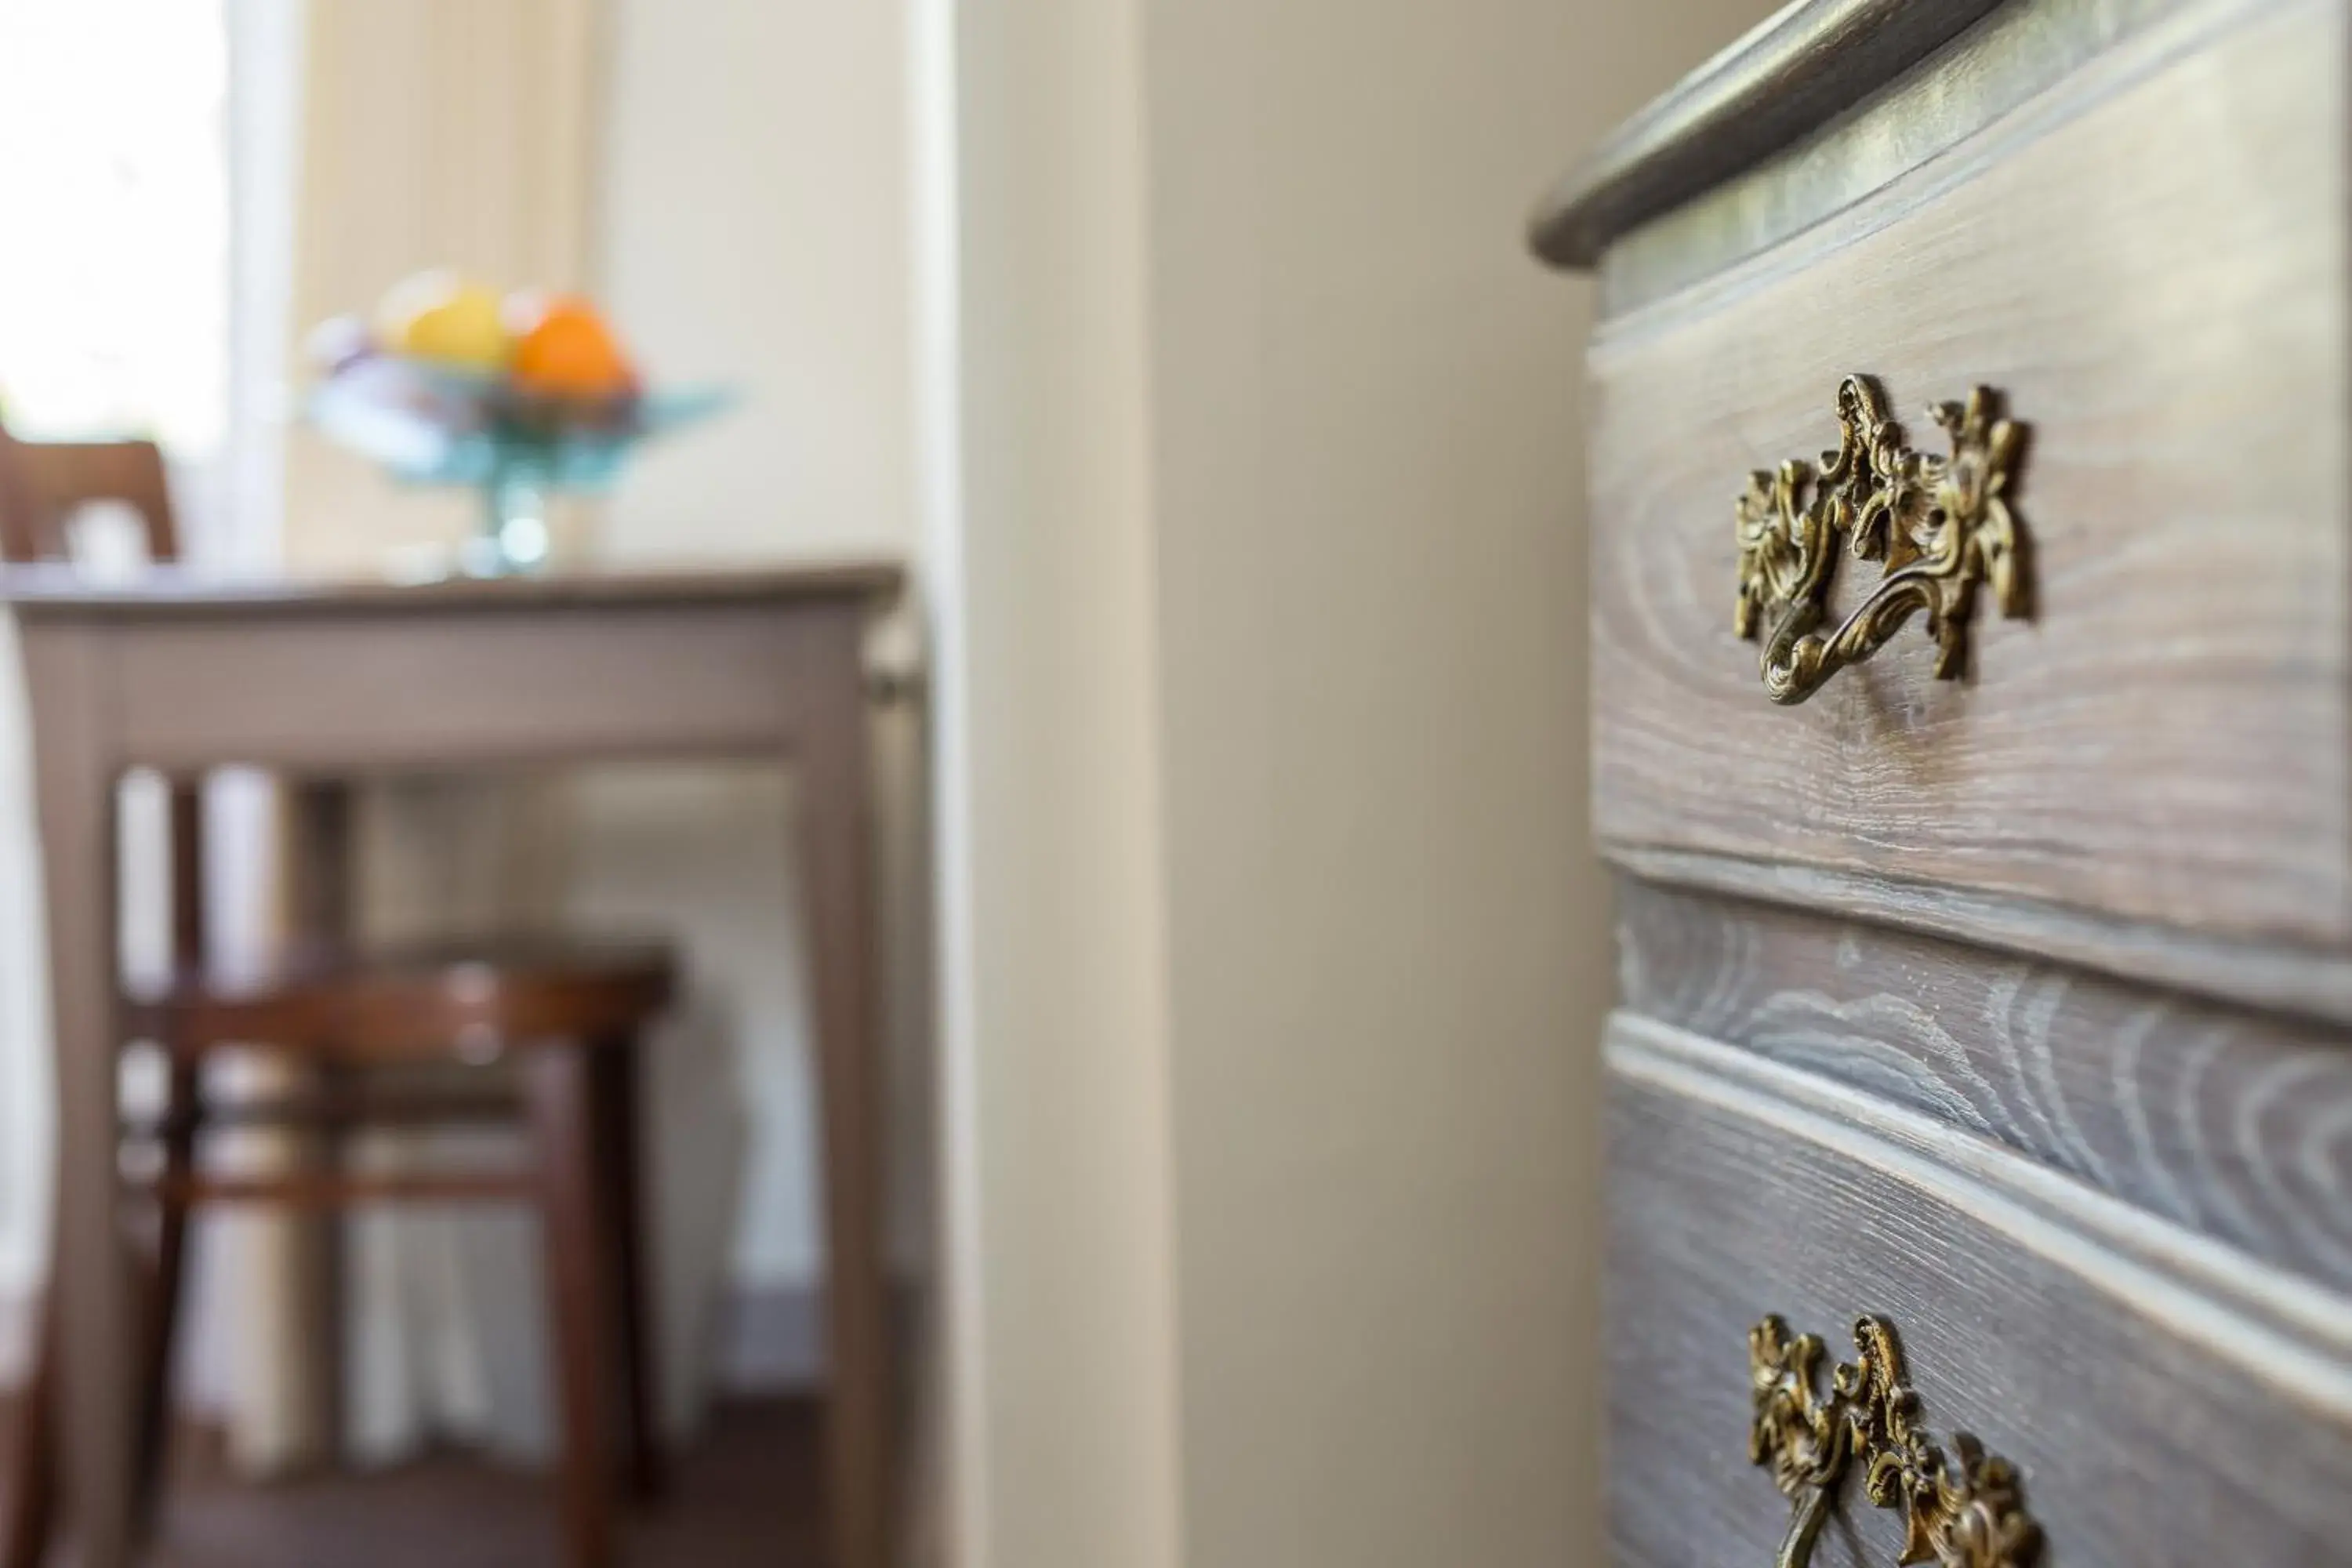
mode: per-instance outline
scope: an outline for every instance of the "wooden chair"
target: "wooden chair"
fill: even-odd
[[[174,975],[166,985],[125,998],[123,1039],[158,1043],[168,1065],[168,1098],[160,1116],[125,1123],[125,1140],[149,1149],[154,1215],[148,1331],[142,1347],[142,1495],[150,1508],[162,1475],[188,1211],[200,1203],[251,1200],[331,1209],[370,1200],[529,1201],[542,1217],[561,1430],[561,1489],[568,1561],[577,1568],[602,1568],[613,1558],[608,1413],[617,1416],[625,1478],[636,1496],[655,1495],[663,1480],[645,1272],[636,1087],[640,1036],[673,993],[673,960],[667,948],[540,938],[368,951],[348,942],[347,795],[338,785],[308,784],[298,795],[300,940],[269,973],[227,978],[205,969],[199,797],[194,781],[173,782],[170,822]],[[174,561],[180,545],[158,449],[151,443],[21,444],[0,430],[0,560],[62,560],[70,513],[91,500],[123,500],[140,513],[153,560]],[[206,1173],[196,1154],[207,1130],[268,1125],[316,1130],[331,1152],[358,1126],[475,1124],[510,1121],[526,1130],[530,1164],[509,1173],[366,1177],[342,1170],[340,1159],[286,1175],[232,1177]],[[54,1335],[45,1329],[11,1485],[14,1505],[0,1536],[0,1568],[37,1568],[54,1516]],[[215,1050],[261,1047],[302,1064],[310,1089],[266,1104],[208,1104],[199,1068]],[[511,1057],[513,1072],[488,1085],[399,1082],[427,1064],[478,1064],[487,1053]]]

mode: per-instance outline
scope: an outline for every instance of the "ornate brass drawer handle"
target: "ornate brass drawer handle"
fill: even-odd
[[[1770,1467],[1777,1488],[1796,1504],[1775,1568],[1808,1568],[1814,1542],[1849,1467],[1859,1465],[1867,1498],[1879,1507],[1903,1510],[1906,1537],[1898,1563],[1948,1568],[2029,1568],[2040,1556],[2041,1532],[2024,1508],[2020,1480],[2010,1463],[1986,1453],[1971,1436],[1956,1435],[1957,1466],[1913,1423],[1919,1401],[1907,1384],[1893,1325],[1882,1318],[1864,1316],[1853,1326],[1859,1360],[1836,1366],[1826,1400],[1815,1387],[1823,1342],[1810,1333],[1791,1339],[1783,1320],[1772,1315],[1749,1334],[1753,1408],[1749,1449],[1752,1462]]]
[[[1757,471],[1737,503],[1738,594],[1733,626],[1741,638],[1764,637],[1760,663],[1766,691],[1779,704],[1801,703],[1839,669],[1870,658],[1916,612],[1926,611],[1927,629],[1937,644],[1937,676],[1955,679],[1964,669],[1974,593],[1987,583],[2004,615],[2020,617],[2029,612],[2025,542],[2008,499],[2025,437],[2025,426],[1999,416],[1997,395],[1979,386],[1964,405],[1942,404],[1929,413],[1951,439],[1948,458],[1922,454],[1906,447],[1872,382],[1856,374],[1843,381],[1836,397],[1842,445],[1815,465],[1791,458],[1773,472]],[[1866,601],[1827,637],[1820,636],[1841,538],[1857,557],[1885,561],[1885,575]]]

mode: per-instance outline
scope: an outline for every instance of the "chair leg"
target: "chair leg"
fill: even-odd
[[[326,1205],[306,1219],[304,1298],[310,1349],[309,1369],[315,1384],[310,1412],[321,1458],[331,1467],[345,1454],[348,1426],[347,1339],[352,1298],[347,1274],[350,1226],[346,1208]],[[349,1173],[349,1125],[331,1119],[308,1137],[302,1158],[331,1179],[341,1179]],[[333,1100],[352,1095],[354,1072],[340,1063],[323,1059],[310,1069],[315,1088]]]
[[[174,1058],[169,1079],[169,1114],[161,1144],[164,1168],[157,1194],[158,1223],[152,1297],[142,1356],[135,1501],[142,1531],[152,1527],[163,1489],[173,1420],[173,1379],[183,1303],[189,1218],[189,1206],[171,1196],[173,1184],[193,1175],[201,1112],[196,1066]]]
[[[40,1320],[31,1379],[23,1394],[17,1415],[17,1429],[5,1480],[6,1514],[0,1521],[0,1568],[40,1568],[54,1529],[57,1498],[57,1342],[53,1309],[45,1302]]]
[[[552,1044],[523,1052],[519,1076],[535,1150],[560,1417],[559,1461],[562,1521],[569,1568],[608,1568],[614,1557],[608,1482],[611,1450],[607,1440],[609,1315],[608,1266],[603,1255],[595,1166],[593,1089],[587,1047]]]
[[[638,1040],[633,1036],[599,1042],[593,1052],[597,1116],[598,1172],[611,1246],[607,1252],[622,1387],[620,1417],[626,1479],[634,1496],[644,1501],[659,1498],[667,1485],[651,1300],[653,1283],[646,1239],[648,1224],[642,1145],[643,1111]]]

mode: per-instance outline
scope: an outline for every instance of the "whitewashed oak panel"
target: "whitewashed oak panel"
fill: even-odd
[[[1592,350],[1597,826],[1612,845],[1700,851],[1904,878],[2211,933],[2339,949],[2352,933],[2352,777],[2347,777],[2347,620],[2344,16],[2336,4],[2284,5],[2133,83],[2068,82],[2065,114],[2037,100],[2035,133],[2018,143],[1996,126],[1870,199],[1825,249],[1801,237],[1738,272],[1604,326]],[[1748,472],[1833,443],[1832,390],[1849,371],[1878,376],[1918,446],[1941,443],[1917,409],[1985,382],[2032,430],[2017,500],[2032,538],[2037,618],[2020,624],[1979,606],[1969,680],[1935,681],[1926,636],[1916,628],[1793,710],[1764,699],[1752,645],[1733,637],[1733,500]],[[1842,584],[1865,586],[1876,566],[1849,562]]]
[[[2323,1284],[2352,1291],[2352,1050],[2336,1029],[2132,985],[2061,965],[1870,926],[1627,882],[1620,889],[1620,982],[1623,1005],[1646,1016],[1848,1086],[1969,1135],[1994,1142],[2090,1187]]]
[[[2352,1302],[2331,1293],[2269,1289],[2258,1266],[2229,1280],[2227,1253],[2172,1267],[2175,1249],[2135,1233],[2121,1205],[2056,1184],[2029,1161],[1898,1110],[1779,1095],[1750,1079],[1716,1079],[1704,1044],[1678,1051],[1656,1026],[1620,1016],[1610,1037],[1610,1459],[1613,1560],[1627,1568],[1771,1563],[1789,1508],[1748,1455],[1747,1330],[1772,1311],[1851,1357],[1848,1326],[1865,1311],[1896,1323],[1926,1427],[1941,1438],[1968,1430],[2019,1466],[2053,1568],[2318,1568],[2352,1563]],[[1892,1564],[1901,1542],[1895,1521],[1851,1486],[1812,1559],[1817,1568]],[[1948,1166],[1936,1154],[1942,1143],[1968,1157]]]

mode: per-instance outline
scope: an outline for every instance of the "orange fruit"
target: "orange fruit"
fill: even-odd
[[[559,296],[546,301],[521,330],[513,349],[509,369],[514,381],[523,391],[545,396],[584,401],[619,396],[633,389],[636,378],[625,353],[599,312],[586,300],[572,296]]]

